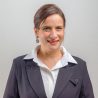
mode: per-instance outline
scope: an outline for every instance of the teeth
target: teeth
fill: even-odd
[[[57,42],[59,40],[49,40],[51,41],[47,40],[50,42]]]
[[[55,41],[48,41],[51,42],[57,42]]]
[[[57,42],[58,40],[54,41],[47,41],[51,43],[53,42]]]

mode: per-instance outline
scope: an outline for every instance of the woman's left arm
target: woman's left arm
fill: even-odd
[[[94,95],[92,86],[90,78],[88,72],[86,64],[86,62],[84,62],[82,69],[81,67],[82,71],[83,79],[82,84],[80,96],[79,98],[94,98]]]

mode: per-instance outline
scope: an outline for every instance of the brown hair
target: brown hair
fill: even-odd
[[[39,29],[41,23],[49,16],[54,14],[58,14],[62,17],[64,24],[65,27],[66,22],[64,14],[61,9],[54,4],[46,4],[44,5],[38,9],[39,10],[35,13],[34,20],[34,24],[35,28]]]

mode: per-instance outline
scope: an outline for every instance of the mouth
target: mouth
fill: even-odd
[[[59,41],[60,40],[47,40],[48,43],[52,45],[56,45]]]

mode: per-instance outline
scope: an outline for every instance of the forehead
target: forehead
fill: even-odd
[[[49,16],[42,22],[41,26],[64,26],[64,22],[61,16],[57,14],[54,14]]]

